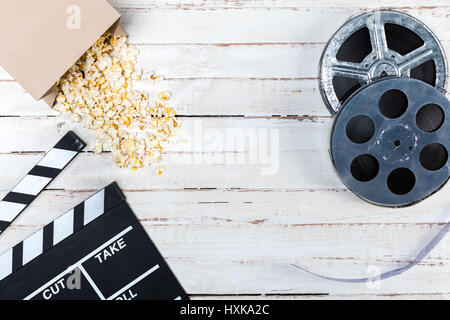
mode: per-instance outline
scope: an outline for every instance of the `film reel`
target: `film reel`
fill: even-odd
[[[408,78],[386,78],[374,82],[359,90],[347,100],[337,115],[333,127],[331,139],[331,156],[335,167],[344,184],[358,196],[372,203],[384,206],[400,207],[413,204],[426,198],[441,188],[449,178],[450,166],[447,153],[450,149],[450,102],[439,90],[419,80]]]
[[[336,32],[328,43],[321,57],[319,77],[320,92],[327,107],[333,115],[338,112],[344,102],[361,87],[384,77],[411,77],[422,81],[445,91],[447,80],[447,64],[444,52],[439,42],[430,29],[414,17],[395,11],[384,10],[366,13],[358,16],[348,21]]]

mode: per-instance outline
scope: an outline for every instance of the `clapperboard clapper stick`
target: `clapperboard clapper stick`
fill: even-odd
[[[188,299],[188,297],[163,258],[126,202],[124,197],[117,185],[113,183],[94,195],[0,256],[0,299],[50,300],[55,299],[104,300],[130,300],[134,299],[173,300]]]
[[[73,159],[79,152],[83,150],[86,145],[75,133],[69,131],[44,157],[4,198],[0,203],[0,233],[2,233],[12,222],[41,192]]]

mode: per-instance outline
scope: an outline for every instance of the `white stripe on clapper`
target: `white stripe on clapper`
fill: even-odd
[[[86,225],[104,213],[104,205],[105,199],[104,194],[105,196],[105,190],[103,189],[95,194],[84,202],[84,225]]]
[[[14,188],[12,191],[13,192],[25,194],[35,195],[35,196],[41,192],[44,188],[52,179],[52,178],[30,175],[26,175]]]
[[[43,252],[43,229],[41,229],[23,241],[23,265],[27,264],[29,262],[35,258]]]
[[[8,222],[10,222],[15,219],[15,218],[27,205],[23,204],[4,201],[0,201],[0,220]]]
[[[12,273],[12,248],[11,248],[0,256],[0,280],[4,279],[6,277],[10,274]]]
[[[40,166],[48,167],[52,168],[63,169],[77,154],[77,152],[73,151],[66,150],[54,148],[48,152],[45,156],[38,164]]]
[[[57,244],[72,234],[74,230],[74,209],[72,209],[66,213],[55,220],[54,219],[53,230],[53,245]]]

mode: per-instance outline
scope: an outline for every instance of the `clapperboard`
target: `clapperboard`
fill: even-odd
[[[78,154],[87,145],[74,133],[69,131],[43,158],[3,199],[0,203],[0,233],[2,233],[11,223],[39,194]]]
[[[95,194],[0,256],[0,300],[22,299],[30,300],[179,300],[189,298],[130,208],[117,184],[113,183]]]

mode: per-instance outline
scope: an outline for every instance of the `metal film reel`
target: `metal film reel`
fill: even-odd
[[[338,112],[344,102],[359,88],[381,78],[394,76],[415,78],[445,91],[447,80],[447,64],[444,52],[439,42],[430,29],[414,17],[395,11],[384,10],[366,13],[353,18],[341,27],[334,35],[327,45],[321,58],[320,67],[320,91],[327,107],[332,114]]]
[[[450,148],[450,103],[439,90],[421,81],[409,78],[386,78],[374,82],[356,92],[343,106],[337,115],[333,127],[331,141],[331,157],[337,172],[345,185],[360,197],[372,203],[384,206],[400,207],[413,204],[424,199],[441,188],[449,178],[450,166],[448,155]]]

